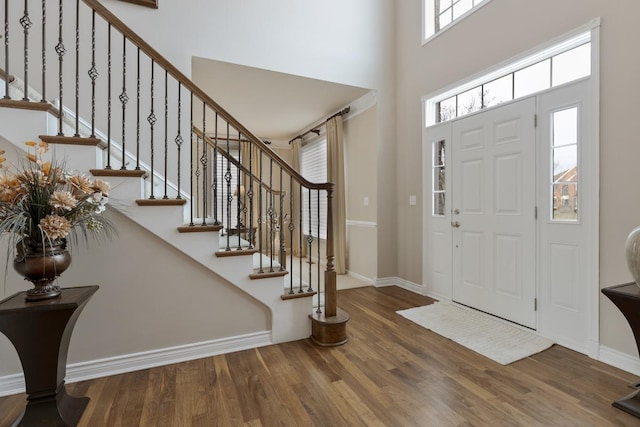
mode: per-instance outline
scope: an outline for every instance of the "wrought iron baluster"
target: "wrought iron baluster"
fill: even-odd
[[[259,197],[259,210],[260,214],[258,216],[258,243],[259,249],[258,251],[260,255],[259,257],[259,269],[258,273],[264,273],[263,264],[263,234],[262,230],[263,218],[262,212],[263,202],[263,195],[264,191],[263,184],[263,156],[261,155],[259,159],[259,181],[258,185]]]
[[[249,223],[244,225],[248,228],[249,244],[249,249],[254,249],[254,244],[255,234],[253,224],[253,214],[254,209],[253,202],[254,195],[253,168],[253,148],[253,143],[249,143],[249,181],[248,190],[246,194],[249,201]]]
[[[5,10],[4,34],[5,54],[5,92],[4,99],[11,99],[9,92],[10,75],[9,62],[9,0],[5,0],[4,10]]]
[[[217,132],[218,126],[218,112],[215,113],[214,126],[215,131],[214,136],[214,143],[212,173],[213,208],[214,225],[218,225],[222,223],[219,221],[218,212],[218,190],[219,192],[218,183],[218,136]]]
[[[80,137],[79,130],[79,120],[80,112],[79,108],[80,86],[79,82],[80,80],[79,70],[80,70],[79,64],[80,58],[80,42],[79,23],[79,19],[80,9],[79,0],[76,0],[76,9],[75,32],[75,100],[75,130],[74,137]]]
[[[59,74],[58,78],[59,90],[59,100],[60,116],[58,122],[58,136],[64,136],[63,129],[63,92],[63,57],[66,51],[63,41],[63,0],[59,0],[59,14],[58,25],[59,27],[58,32],[59,36],[57,45],[55,46],[55,50],[58,55],[59,65]]]
[[[168,72],[169,71],[165,70],[164,87],[164,107],[165,112],[164,123],[164,192],[163,199],[168,199],[167,191],[168,175]]]
[[[289,223],[288,228],[290,235],[291,249],[290,258],[290,262],[289,264],[292,271],[293,271],[293,255],[294,237],[295,225],[293,224],[294,204],[294,190],[293,177],[294,176],[290,175],[289,191],[290,197],[290,206],[289,211],[291,215]],[[290,274],[289,277],[290,283],[290,287],[289,294],[294,294],[293,289],[293,274]]]
[[[241,185],[241,179],[242,171],[240,167],[238,167],[236,177],[237,207],[236,221],[238,244],[237,250],[242,250],[241,241],[241,232],[244,225],[241,219],[241,211],[243,207],[241,200],[243,193]],[[241,135],[242,134],[238,133],[238,164],[242,166],[242,152]]]
[[[299,219],[299,246],[300,250],[299,259],[299,271],[300,281],[299,286],[299,293],[303,293],[303,285],[302,281],[303,273],[302,267],[303,267],[302,255],[303,245],[303,189],[302,185],[298,184],[299,210],[298,214],[299,216],[298,221]]]
[[[194,173],[196,177],[196,183],[195,187],[196,197],[196,206],[195,211],[197,214],[200,210],[200,180],[201,173],[200,168],[200,164],[199,160],[196,160],[196,169]],[[196,146],[195,155],[197,156],[200,151],[200,137],[196,135]],[[192,164],[194,158],[192,152]],[[203,141],[204,144],[204,138]]]
[[[209,206],[207,206],[208,218],[209,218],[207,224],[211,224],[212,219],[210,217],[215,216],[212,211],[213,209],[213,203],[215,200],[216,195],[213,189],[212,183],[215,166],[215,158],[216,160],[215,150],[210,141],[211,141],[210,136],[207,141],[208,159],[208,163],[214,163],[208,167],[208,172],[209,176],[207,181],[208,185],[208,191],[207,189],[208,197],[212,199],[209,203]]]
[[[126,106],[128,102],[129,98],[127,94],[126,87],[127,68],[126,45],[126,36],[123,36],[123,71],[122,76],[123,82],[122,91],[119,97],[119,99],[122,105],[122,151],[121,170],[126,170]]]
[[[136,71],[137,69],[136,84],[136,163],[135,170],[140,170],[140,132],[141,128],[140,113],[141,94],[140,59],[140,49],[138,46],[137,51],[137,64]]]
[[[190,217],[190,221],[189,225],[194,227],[194,203],[197,203],[197,196],[194,200],[194,188],[193,177],[194,173],[193,166],[194,160],[193,141],[194,133],[193,110],[193,92],[190,92],[190,157],[190,192],[191,196]]]
[[[177,147],[177,187],[178,187],[176,199],[181,199],[181,148],[183,143],[183,139],[181,133],[181,123],[182,107],[181,88],[181,84],[182,83],[178,82],[178,119],[177,126],[178,128],[177,135],[174,141]]]
[[[312,286],[312,253],[313,245],[314,238],[312,234],[312,192],[310,187],[308,190],[308,206],[309,232],[307,236],[308,250],[309,264],[308,283],[309,283],[307,291],[309,292],[313,291]]]
[[[41,4],[42,12],[42,74],[42,95],[41,102],[46,102],[46,0],[42,0]]]
[[[111,128],[112,106],[112,38],[111,36],[112,28],[111,24],[108,24],[108,32],[107,55],[108,60],[107,73],[107,163],[104,169],[111,169]]]
[[[269,226],[267,227],[268,237],[269,251],[268,249],[269,255],[270,265],[269,272],[274,272],[273,264],[274,252],[274,236],[275,238],[274,229],[274,215],[275,213],[273,205],[274,201],[273,184],[273,160],[274,159],[270,158],[269,183],[269,206],[268,210],[269,220]]]
[[[91,137],[95,139],[95,128],[96,106],[96,80],[99,74],[96,67],[96,12],[92,10],[92,33],[91,37],[92,55],[91,68],[89,69],[88,74],[91,80],[91,84],[92,88],[91,93]]]
[[[155,114],[154,102],[155,98],[155,62],[152,58],[151,65],[150,96],[150,113],[147,120],[150,125],[150,150],[151,154],[150,161],[150,181],[151,193],[149,199],[155,199],[154,188],[154,181],[155,169],[154,165],[155,155],[154,132],[155,124],[157,121]]]
[[[206,129],[206,104],[203,100],[202,109],[202,117],[203,127],[202,132],[203,136],[203,140],[202,157],[200,158],[200,162],[202,165],[203,179],[202,186],[202,226],[206,225],[207,205],[207,164],[208,160],[207,156]]]
[[[231,189],[231,182],[232,178],[231,169],[231,163],[229,159],[230,153],[230,125],[227,121],[226,130],[226,153],[227,157],[226,168],[226,172],[224,176],[224,179],[226,183],[226,194],[227,202],[226,206],[227,210],[226,220],[227,226],[227,244],[226,251],[230,251],[230,241],[231,219],[231,208],[233,200]]]
[[[24,34],[24,53],[23,51],[24,59],[24,88],[23,101],[29,101],[28,92],[29,84],[28,79],[29,61],[28,48],[29,30],[32,26],[32,22],[29,16],[28,5],[28,0],[24,0],[24,14],[19,21],[23,28]],[[5,78],[8,79],[8,74]]]
[[[284,265],[286,261],[286,254],[283,261],[283,254],[285,253],[284,230],[283,226],[284,224],[284,201],[285,193],[283,190],[283,170],[280,166],[280,183],[279,187],[280,191],[280,209],[278,229],[279,231],[279,238],[280,244],[278,258],[280,266],[280,271],[285,271]]]
[[[317,269],[317,288],[319,293],[321,288],[320,289],[321,281],[320,279],[321,275],[321,261],[320,263],[321,255],[321,237],[320,231],[321,227],[320,206],[320,198],[321,190],[317,190],[317,248],[318,254]],[[320,300],[318,300],[318,310],[320,310]]]

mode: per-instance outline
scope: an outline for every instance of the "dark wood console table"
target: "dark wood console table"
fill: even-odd
[[[27,403],[24,413],[14,422],[13,426],[76,426],[89,402],[89,397],[78,398],[67,395],[64,383],[68,349],[73,328],[82,310],[93,294],[99,289],[98,285],[72,288],[63,288],[60,296],[54,299],[30,302],[25,302],[25,292],[21,292],[0,301],[0,330],[11,342],[19,355],[23,369],[26,383]]]
[[[639,352],[640,352],[640,288],[633,282],[602,289],[602,293],[608,297],[618,308],[627,320],[632,329]],[[637,417],[640,417],[640,390],[637,390],[632,393],[614,402],[613,406]]]

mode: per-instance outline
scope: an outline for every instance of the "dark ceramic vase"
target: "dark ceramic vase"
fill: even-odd
[[[19,243],[16,252],[17,253],[13,263],[14,269],[28,281],[29,281],[35,286],[26,292],[25,300],[30,301],[44,300],[58,297],[61,293],[60,286],[54,283],[57,278],[68,268],[71,262],[71,257],[66,248],[66,241],[60,240],[52,242],[48,242],[43,245],[28,245]]]

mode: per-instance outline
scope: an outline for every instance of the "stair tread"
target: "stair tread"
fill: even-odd
[[[136,199],[136,203],[140,206],[170,206],[183,205],[187,203],[186,199],[173,199],[169,198],[165,199],[161,198],[159,199]]]
[[[268,271],[265,271],[261,273],[257,272],[250,274],[250,279],[254,280],[258,279],[262,279],[276,277],[282,277],[289,274],[289,272],[285,270],[279,271],[281,270],[277,270],[272,272]]]
[[[240,250],[234,249],[233,248],[230,250],[220,250],[215,252],[215,255],[218,257],[244,256],[248,255],[252,255],[258,250],[256,249],[244,249]]]
[[[146,175],[146,171],[142,170],[133,170],[111,169],[90,169],[90,173],[95,176],[120,177],[143,177]]]
[[[305,292],[299,293],[301,292],[295,292],[292,294],[286,293],[281,296],[281,300],[286,300],[302,298],[310,297],[314,297],[317,293],[316,291],[311,291],[313,292]]]
[[[20,100],[8,99],[0,99],[0,107],[9,108],[23,109],[27,110],[42,111],[48,112],[58,118],[59,118],[60,114],[59,110],[54,106],[46,102],[39,102],[27,100]]]
[[[71,145],[94,146],[98,146],[102,144],[102,142],[100,139],[92,137],[82,137],[70,136],[58,135],[54,136],[50,135],[39,135],[40,139],[50,144],[66,144]]]
[[[199,232],[214,232],[222,230],[222,225],[204,225],[196,224],[195,225],[191,225],[181,226],[177,228],[180,233]]]

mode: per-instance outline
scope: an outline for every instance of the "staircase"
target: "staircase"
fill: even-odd
[[[269,308],[271,315],[271,339],[273,344],[310,337],[314,343],[325,346],[340,345],[347,341],[346,326],[349,316],[337,308],[336,277],[333,267],[333,244],[331,215],[332,183],[310,183],[303,177],[106,8],[96,0],[46,2],[5,0],[4,29],[5,48],[0,73],[3,85],[0,102],[0,138],[21,148],[24,141],[38,137],[56,147],[56,156],[63,157],[68,168],[105,178],[111,184],[110,205],[150,232]],[[309,258],[327,259],[323,282],[319,273],[315,281],[291,274],[284,266],[303,261],[292,255],[304,248]],[[320,224],[326,220],[326,253],[321,254]],[[321,219],[319,207],[322,196],[327,198],[328,216]],[[324,299],[313,297],[322,292]]]

